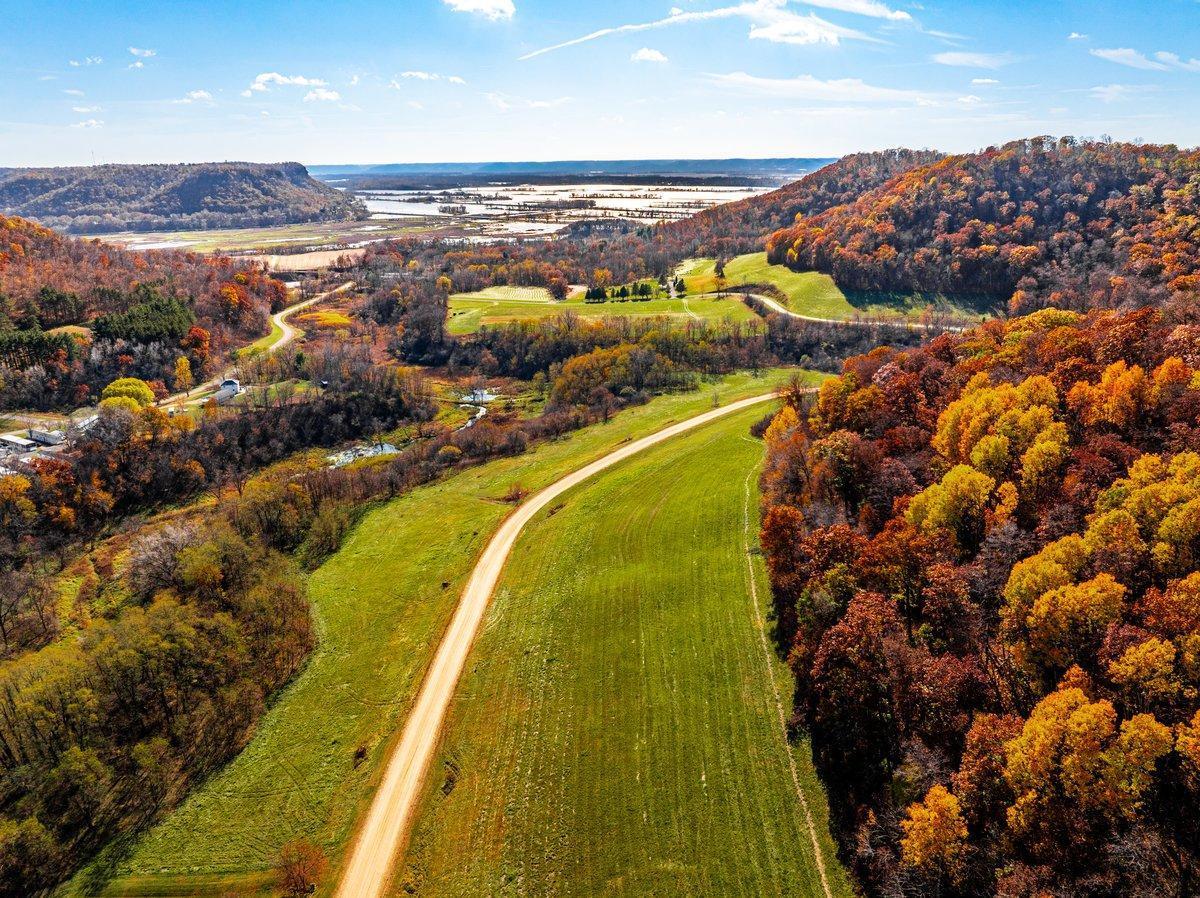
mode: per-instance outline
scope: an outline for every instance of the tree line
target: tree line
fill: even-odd
[[[1146,309],[1126,314],[1049,309],[902,351],[882,348],[849,360],[812,402],[796,396],[766,430],[762,540],[771,580],[778,644],[796,678],[795,725],[809,733],[841,853],[869,895],[1188,895],[1195,889],[1200,834],[1193,811],[1200,793],[1200,529],[1195,523],[1200,493],[1200,328],[1190,313]]]

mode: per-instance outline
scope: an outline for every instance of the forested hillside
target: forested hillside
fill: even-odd
[[[715,207],[683,220],[663,224],[654,230],[655,241],[669,247],[676,261],[694,255],[730,258],[744,253],[762,251],[764,239],[777,229],[791,225],[798,215],[811,216],[851,201],[902,173],[943,158],[938,152],[897,149],[877,152],[850,154],[774,192]]]
[[[0,407],[48,407],[85,405],[103,384],[118,376],[133,374],[151,380],[168,379],[179,356],[186,354],[196,374],[206,372],[209,364],[237,344],[264,332],[269,312],[286,302],[286,288],[252,263],[236,262],[228,258],[160,251],[128,252],[93,241],[67,238],[25,219],[0,217]],[[72,334],[53,331],[70,324],[93,329]]]
[[[306,169],[298,163],[263,164],[249,163],[207,163],[203,164],[105,165],[91,167],[0,170],[0,213],[28,217],[55,228],[76,233],[100,233],[127,230],[194,229],[261,226],[312,221],[346,220],[366,215],[355,199],[310,177]]]
[[[1080,309],[1161,304],[1178,295],[1193,297],[1200,285],[1200,152],[1182,152],[1175,147],[1032,138],[974,154],[948,157],[911,170],[844,204],[805,218],[773,235],[767,245],[771,259],[798,269],[827,271],[844,288],[897,291],[921,290],[982,295],[1009,302],[1015,314],[1050,305]]]
[[[786,406],[769,428],[762,537],[771,577],[780,640],[796,678],[797,724],[809,730],[844,855],[871,895],[1139,896],[1192,894],[1199,869],[1196,805],[1200,798],[1200,418],[1200,327],[1165,310],[1071,312],[1049,309],[902,352],[880,349],[846,362],[842,378],[824,384],[812,410]]]

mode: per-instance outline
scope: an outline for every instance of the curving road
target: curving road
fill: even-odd
[[[272,325],[280,329],[280,336],[272,343],[264,347],[264,352],[273,353],[283,348],[304,332],[288,324],[286,319],[294,314],[319,302],[330,296],[353,288],[354,282],[350,281],[340,286],[283,309],[271,317]],[[177,393],[157,403],[162,408],[182,402],[189,404],[206,401],[204,396],[193,398],[193,394],[201,394],[214,390],[228,377],[232,376],[232,368],[193,388],[187,393]]]
[[[445,716],[491,597],[519,534],[534,516],[562,494],[595,475],[651,447],[720,418],[775,398],[771,393],[734,402],[673,425],[647,437],[631,442],[555,482],[526,501],[502,524],[481,555],[466,586],[452,620],[427,673],[400,740],[392,754],[335,893],[336,898],[380,898],[384,896],[410,830],[430,764],[437,749]]]
[[[826,318],[804,315],[791,311],[777,300],[762,294],[745,293],[734,288],[730,288],[729,292],[736,292],[761,302],[775,312],[798,320],[842,326],[864,326],[877,324],[891,326],[900,326],[915,330],[926,330],[940,333],[945,332],[960,333],[970,328],[965,326],[951,325],[938,325],[911,321],[904,319],[889,320],[885,318],[871,320],[839,319]]]

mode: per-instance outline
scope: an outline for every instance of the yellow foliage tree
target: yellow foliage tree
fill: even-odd
[[[922,870],[939,872],[953,878],[959,871],[968,834],[967,827],[960,810],[958,799],[942,785],[935,785],[928,792],[923,801],[909,805],[905,819],[901,821],[904,834],[901,841],[902,856],[906,865]]]

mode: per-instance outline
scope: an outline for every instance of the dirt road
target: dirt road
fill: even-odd
[[[286,319],[298,312],[317,303],[331,295],[351,289],[354,285],[352,281],[283,309],[272,316],[272,325],[279,328],[281,333],[276,340],[263,348],[266,353],[274,353],[292,342],[302,332],[287,323]],[[181,403],[192,404],[206,401],[205,393],[215,391],[223,380],[234,375],[231,368],[207,381],[194,387],[187,393],[177,393],[157,403],[161,408]]]
[[[804,315],[791,311],[778,301],[768,296],[760,294],[743,293],[742,294],[760,302],[775,312],[800,320],[848,327],[878,324],[905,327],[909,329],[956,333],[966,331],[968,327],[955,325],[938,325],[912,321],[901,318],[891,320],[884,318],[868,320],[824,318]],[[730,293],[741,293],[737,288],[730,288]]]
[[[336,898],[380,898],[387,893],[389,882],[409,834],[426,775],[438,745],[443,722],[489,602],[518,536],[534,516],[559,496],[593,476],[653,446],[722,417],[773,399],[774,393],[741,400],[675,424],[659,432],[627,444],[563,478],[531,497],[506,519],[486,547],[472,573],[450,625],[427,672],[419,694],[356,841],[336,893]]]

